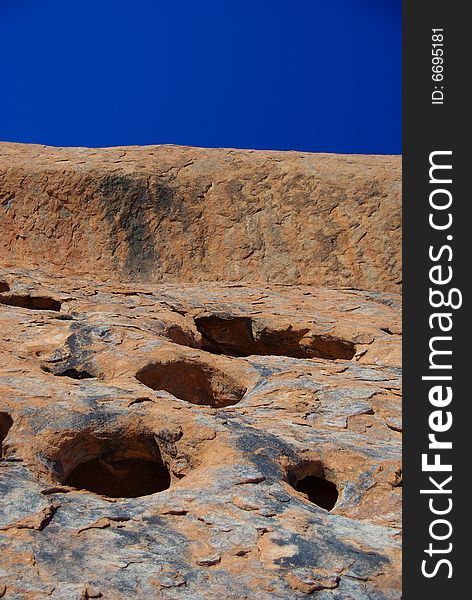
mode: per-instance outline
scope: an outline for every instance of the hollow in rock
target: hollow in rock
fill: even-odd
[[[64,484],[79,489],[114,498],[131,498],[144,496],[160,492],[170,487],[171,480],[169,471],[162,459],[159,448],[152,436],[101,438],[91,435],[78,436],[65,452],[62,460],[67,463],[69,458],[72,458],[72,466],[64,480]]]
[[[221,317],[213,315],[195,318],[195,324],[203,339],[202,349],[210,352],[232,356],[269,355],[299,358],[351,359],[356,352],[354,343],[329,335],[312,335],[307,337],[308,329],[295,329],[290,326],[284,329],[276,329],[264,328],[254,333],[254,325],[252,319],[248,317]]]
[[[61,377],[67,377],[73,379],[79,380],[84,379],[90,379],[95,378],[95,375],[84,369],[71,368],[67,368],[63,370],[56,368],[52,369],[43,365],[42,369],[44,372],[51,373],[56,376]]]
[[[207,365],[184,360],[177,360],[172,362],[149,365],[137,373],[136,377],[141,383],[154,390],[164,390],[178,398],[197,405],[207,405],[218,408],[236,404],[240,402],[246,392],[246,388],[242,387],[232,378],[220,371]]]
[[[60,311],[61,307],[61,303],[59,301],[49,297],[43,296],[20,295],[16,294],[0,295],[0,304],[1,304],[34,310],[41,310]]]
[[[327,479],[323,466],[320,462],[314,461],[313,462],[305,463],[296,467],[289,475],[289,482],[294,489],[306,495],[311,502],[324,509],[330,511],[334,508],[338,499],[339,493],[335,483]]]
[[[8,434],[9,431],[13,424],[13,420],[11,416],[6,412],[0,412],[0,457],[4,456],[3,455],[3,442]]]

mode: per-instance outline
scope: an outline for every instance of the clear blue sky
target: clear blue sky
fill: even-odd
[[[311,151],[400,154],[401,150],[401,0],[0,0],[0,140],[74,146],[101,146],[168,143],[200,146],[287,149]]]

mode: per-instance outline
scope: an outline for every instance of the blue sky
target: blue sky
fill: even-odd
[[[401,0],[93,0],[0,0],[0,55],[2,78],[0,98],[0,140],[71,146],[102,146],[167,143],[214,147],[235,147],[359,153],[401,153]]]

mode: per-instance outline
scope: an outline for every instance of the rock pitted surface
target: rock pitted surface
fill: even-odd
[[[116,284],[85,281],[17,268],[0,270],[0,421],[3,457],[0,463],[0,587],[8,598],[207,599],[297,599],[313,595],[319,600],[383,600],[400,598],[401,423],[399,297],[393,294],[263,285],[250,287],[239,284]]]
[[[236,281],[353,288],[399,292],[401,280],[401,157],[391,156],[365,156],[158,146],[102,149],[62,148],[15,144],[0,144],[0,249],[3,263],[80,276],[91,274],[94,278],[148,282],[175,281]]]
[[[399,158],[161,147],[72,150],[2,143],[0,153],[0,598],[11,600],[82,600],[99,597],[109,600],[289,600],[313,597],[319,600],[398,600],[401,596],[401,400],[400,237]]]

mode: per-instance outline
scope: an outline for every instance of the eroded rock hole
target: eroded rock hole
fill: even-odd
[[[87,456],[86,460],[81,461],[73,467],[65,478],[64,484],[81,490],[86,490],[94,493],[113,498],[132,498],[144,496],[160,492],[169,488],[171,481],[169,470],[163,461],[158,447],[153,439],[102,440],[90,439],[85,439],[82,451]],[[89,452],[93,447],[95,456],[90,456]]]
[[[79,370],[75,368],[69,368],[62,371],[58,370],[52,370],[47,367],[42,367],[42,370],[48,373],[51,373],[56,376],[62,377],[66,377],[78,380],[95,378],[95,375],[85,370]]]
[[[3,442],[8,434],[9,431],[13,424],[13,420],[9,414],[5,412],[0,412],[0,458],[3,457]]]
[[[61,303],[60,302],[49,297],[41,296],[20,295],[14,294],[9,294],[0,296],[0,304],[1,304],[34,310],[41,310],[60,311],[61,307]]]
[[[244,397],[246,389],[224,373],[209,366],[182,360],[172,362],[149,365],[137,373],[136,377],[141,383],[154,390],[164,390],[178,398],[197,405],[207,405],[218,408],[236,404]]]
[[[335,483],[327,479],[324,469],[321,463],[317,462],[313,462],[299,466],[289,474],[289,482],[294,489],[306,495],[311,502],[324,509],[330,511],[334,508],[338,499],[339,493]]]
[[[327,481],[327,480],[317,476],[306,476],[295,485],[296,490],[305,494],[311,502],[329,511],[333,509],[338,499],[338,492],[334,483]]]
[[[102,495],[115,498],[124,497],[138,497],[148,495],[165,490],[170,487],[170,474],[165,466],[155,461],[140,459],[125,459],[117,461],[111,461],[97,458],[80,464],[72,471],[66,480],[65,484],[79,489],[84,489]]]
[[[0,281],[0,293],[11,290],[10,289],[9,284],[3,281]]]
[[[355,353],[355,345],[351,342],[327,335],[306,336],[310,329],[294,329],[290,327],[278,330],[266,328],[256,330],[252,319],[248,317],[219,317],[215,315],[195,318],[195,324],[202,337],[202,349],[210,352],[232,356],[268,355],[283,356],[294,358],[308,358],[341,359],[351,360]]]
[[[85,370],[78,370],[74,368],[71,368],[56,374],[58,376],[62,376],[80,380],[81,379],[90,379],[95,377],[94,375]]]

